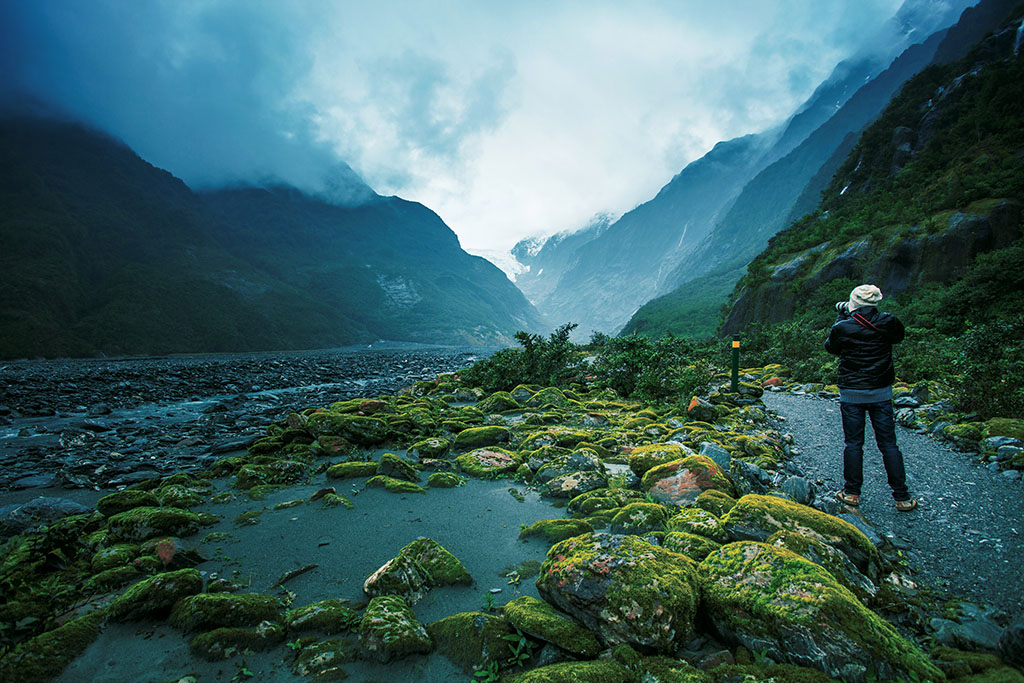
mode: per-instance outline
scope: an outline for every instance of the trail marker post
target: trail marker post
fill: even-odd
[[[731,393],[738,393],[739,358],[740,354],[740,334],[734,334],[732,340],[732,362],[731,385]]]

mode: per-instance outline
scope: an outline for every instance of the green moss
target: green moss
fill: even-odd
[[[757,681],[763,683],[832,683],[834,679],[816,670],[789,664],[772,664],[767,666],[753,665],[722,665],[715,668],[710,672],[715,683],[723,683],[737,681]]]
[[[632,502],[621,508],[611,520],[611,533],[638,534],[643,534],[648,532],[665,528],[665,524],[668,517],[668,513],[665,507],[659,504],[643,502]]]
[[[377,473],[378,463],[371,461],[351,461],[333,465],[327,469],[326,474],[327,478],[333,478],[337,479],[348,478],[371,477]]]
[[[344,664],[357,660],[358,650],[354,643],[346,639],[330,639],[324,641],[305,644],[297,656],[292,667],[292,672],[298,676],[308,677],[312,676],[316,683],[343,680],[348,676],[340,667]]]
[[[479,402],[478,408],[485,413],[490,414],[513,410],[519,410],[523,407],[509,392],[499,391],[492,394],[485,399]]]
[[[658,443],[635,448],[628,456],[628,463],[631,469],[636,475],[641,477],[653,467],[684,458],[688,455],[688,451],[679,444],[673,443]]]
[[[408,456],[420,459],[427,458],[441,458],[449,449],[452,443],[445,439],[437,437],[433,437],[416,442],[408,450]]]
[[[284,639],[284,629],[279,625],[267,621],[255,628],[223,627],[196,636],[190,643],[190,648],[193,654],[208,661],[222,661],[247,652],[260,652],[271,649]]]
[[[712,513],[700,508],[684,508],[667,521],[666,527],[670,531],[678,531],[703,536],[720,544],[728,542],[729,538],[720,519]]]
[[[499,448],[494,447],[480,449],[461,455],[457,459],[457,463],[460,470],[471,476],[480,477],[485,477],[514,472],[522,462],[518,454]]]
[[[728,493],[733,492],[734,488],[730,479],[714,461],[702,455],[691,455],[686,457],[653,467],[644,474],[641,483],[641,488],[657,501],[671,505],[680,505],[693,503],[702,491],[714,489]]]
[[[450,552],[433,539],[421,537],[403,547],[400,554],[413,558],[427,573],[432,585],[468,585],[472,583],[472,578],[460,561]]]
[[[257,510],[251,510],[241,513],[235,518],[234,523],[239,526],[255,525],[259,523],[259,518],[265,511],[265,509],[259,509]]]
[[[502,618],[480,612],[465,612],[453,615],[427,625],[426,629],[437,651],[446,657],[469,674],[492,661],[504,664],[512,655],[510,643],[505,637],[514,635],[514,629]]]
[[[139,554],[139,546],[132,544],[118,544],[100,550],[95,553],[90,563],[93,572],[101,572],[110,569],[127,565]]]
[[[75,619],[20,644],[3,659],[2,681],[7,682],[30,682],[51,680],[56,677],[98,637],[104,614],[103,610],[99,610]]]
[[[159,498],[151,492],[138,490],[128,489],[104,496],[97,501],[96,507],[98,511],[107,517],[138,507],[160,507]]]
[[[341,633],[350,629],[360,621],[360,616],[357,611],[347,606],[343,600],[329,599],[288,611],[285,616],[285,623],[289,631],[298,632],[317,631],[329,634]]]
[[[278,600],[273,596],[262,594],[200,593],[182,599],[174,606],[170,616],[170,621],[173,625],[186,631],[204,631],[224,627],[256,626],[264,621],[276,622],[280,618]]]
[[[239,469],[236,475],[235,488],[242,490],[247,490],[260,485],[289,485],[305,483],[310,480],[310,467],[305,463],[293,460],[278,460],[265,464],[246,464]]]
[[[577,656],[588,658],[597,656],[603,648],[593,633],[574,621],[568,616],[556,610],[547,603],[530,596],[522,596],[506,604],[503,608],[503,613],[510,624],[522,632],[539,639],[553,644]]]
[[[700,565],[704,599],[708,615],[720,632],[728,633],[749,647],[756,644],[767,648],[769,656],[778,661],[799,657],[810,658],[827,673],[836,674],[848,665],[874,668],[879,676],[915,674],[926,679],[941,680],[942,675],[919,650],[897,633],[893,627],[867,608],[823,568],[786,549],[748,541],[729,544],[709,555]]]
[[[318,437],[323,435],[340,436],[345,438],[353,443],[364,446],[371,446],[379,444],[385,441],[389,434],[388,423],[384,420],[376,417],[362,416],[323,411],[314,413],[307,418],[307,428]]]
[[[853,525],[838,518],[800,504],[773,496],[763,496],[750,494],[741,498],[722,520],[726,530],[732,538],[763,541],[778,530],[785,530],[809,536],[835,547],[844,552],[863,572],[871,565],[878,565],[878,553],[869,539]]]
[[[351,500],[342,494],[334,493],[326,493],[321,500],[321,506],[324,508],[329,508],[342,506],[348,509],[354,509],[354,505]]]
[[[463,485],[468,481],[466,477],[450,472],[435,472],[428,476],[428,485],[432,488],[455,488]]]
[[[737,502],[735,498],[721,491],[710,489],[701,493],[695,501],[695,505],[700,508],[708,511],[720,518],[724,516]]]
[[[501,426],[483,426],[479,427],[471,427],[460,432],[456,435],[452,448],[457,452],[464,452],[485,447],[508,443],[511,438],[510,430]]]
[[[984,429],[983,434],[984,438],[999,436],[1005,436],[1017,439],[1024,443],[1024,420],[1020,419],[1006,418],[993,418],[984,423]]]
[[[956,438],[971,441],[980,441],[982,438],[983,430],[986,424],[977,422],[971,423],[964,423],[949,425],[943,429],[943,434],[949,438]]]
[[[366,656],[381,662],[386,662],[413,654],[430,652],[433,648],[433,644],[425,628],[416,620],[415,615],[402,597],[395,595],[384,595],[373,598],[369,604],[359,625],[359,640],[361,648]]]
[[[111,538],[121,541],[138,542],[157,536],[189,536],[199,529],[199,518],[195,514],[174,508],[148,507],[137,507],[114,515],[109,518],[107,528]]]
[[[685,661],[661,656],[654,656],[641,659],[637,667],[638,671],[643,671],[642,680],[660,683],[715,683],[711,675],[694,667]]]
[[[93,589],[100,592],[105,592],[115,590],[131,583],[141,577],[140,571],[135,566],[129,565],[128,566],[114,567],[97,573],[88,579],[87,585]]]
[[[665,534],[661,544],[668,550],[684,555],[697,562],[701,561],[711,553],[719,549],[723,545],[705,537],[685,532],[673,531]]]
[[[635,679],[634,674],[620,663],[613,660],[596,660],[580,662],[565,662],[541,667],[502,678],[503,683],[632,683]]]
[[[181,508],[185,509],[199,505],[204,501],[199,490],[182,484],[172,484],[162,486],[153,492],[159,500],[161,506]]]
[[[415,483],[382,475],[376,475],[368,480],[365,485],[368,488],[383,488],[391,493],[427,493],[424,488]]]
[[[576,519],[553,519],[538,521],[522,529],[519,534],[519,538],[541,537],[551,544],[575,536],[593,531],[591,525],[584,520]]]
[[[929,654],[934,661],[951,663],[958,662],[963,663],[970,672],[975,674],[997,669],[1004,666],[1002,660],[995,655],[978,652],[972,652],[946,647],[939,646],[932,648]]]
[[[197,594],[202,588],[202,579],[199,571],[193,568],[187,568],[176,571],[167,572],[145,579],[134,585],[113,601],[108,608],[109,618],[114,621],[132,621],[166,615],[179,600],[185,597]]]
[[[632,502],[644,499],[644,493],[630,489],[614,488],[601,488],[581,494],[571,499],[567,506],[567,511],[574,515],[588,515],[602,509],[617,508]],[[593,499],[601,499],[601,503],[597,505],[587,503]],[[614,505],[608,506],[603,502],[607,500],[613,501]]]
[[[416,482],[420,481],[419,471],[409,462],[392,453],[384,453],[381,457],[377,470],[377,474],[393,478],[411,482]]]

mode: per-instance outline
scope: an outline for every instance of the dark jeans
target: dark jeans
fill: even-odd
[[[898,501],[909,499],[903,458],[896,441],[894,414],[891,399],[883,402],[862,404],[850,403],[840,403],[845,442],[843,471],[845,482],[844,489],[846,493],[860,495],[863,482],[863,452],[866,415],[870,415],[877,446],[881,453],[889,484],[893,492],[893,498]]]

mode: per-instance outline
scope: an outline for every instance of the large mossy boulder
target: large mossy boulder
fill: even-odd
[[[660,504],[643,502],[632,502],[621,508],[611,520],[611,532],[618,534],[635,534],[642,535],[652,531],[664,529],[668,516],[666,508]]]
[[[603,488],[593,490],[579,495],[571,499],[566,507],[567,511],[573,516],[587,516],[600,509],[609,509],[621,507],[631,502],[645,500],[643,492],[622,488]]]
[[[541,537],[551,544],[576,536],[594,531],[593,527],[586,521],[579,519],[561,519],[540,520],[523,528],[519,534],[519,539],[535,537]]]
[[[309,465],[300,461],[290,460],[280,460],[272,462],[259,464],[247,464],[239,469],[236,476],[235,487],[241,490],[248,490],[256,486],[267,485],[290,485],[307,483],[311,477]]]
[[[636,536],[591,533],[563,541],[550,548],[537,581],[537,588],[543,598],[582,623],[608,645],[625,643],[645,650],[672,653],[692,635],[699,590],[696,563],[686,557],[653,545]]]
[[[565,408],[570,405],[570,401],[562,391],[554,387],[547,387],[537,392],[525,401],[525,407],[537,410],[541,410],[553,408]]]
[[[361,617],[358,612],[347,605],[345,600],[329,599],[287,611],[285,618],[285,624],[290,632],[316,631],[328,634],[337,634],[348,630],[360,622]]]
[[[601,471],[582,471],[580,472],[573,472],[559,476],[545,483],[541,488],[541,494],[549,497],[571,499],[590,491],[608,487],[608,477]]]
[[[721,548],[722,544],[702,536],[686,532],[676,531],[670,531],[663,537],[661,545],[666,549],[684,555],[697,562],[701,561],[711,553]]]
[[[275,647],[286,637],[283,626],[267,621],[254,628],[230,627],[217,628],[199,635],[191,640],[190,649],[193,654],[208,661],[223,661],[240,654],[266,651]]]
[[[709,457],[698,455],[693,455],[656,466],[645,472],[641,482],[641,488],[654,500],[665,505],[681,507],[693,504],[701,493],[707,490],[718,490],[731,495],[735,491],[732,482],[722,469]]]
[[[658,443],[636,447],[628,454],[628,464],[630,468],[638,477],[642,477],[646,472],[655,466],[682,459],[693,454],[693,451],[677,443]]]
[[[471,476],[485,478],[514,472],[522,462],[521,455],[499,448],[492,447],[477,449],[459,456],[456,461],[461,471]]]
[[[725,543],[730,540],[721,520],[712,513],[700,508],[682,508],[667,521],[666,528],[671,531],[684,532],[703,536],[720,544]]]
[[[519,410],[523,407],[520,404],[509,392],[500,391],[492,394],[485,399],[479,402],[477,406],[481,411],[488,414]]]
[[[633,683],[637,680],[635,673],[616,660],[594,660],[592,661],[564,662],[547,665],[503,678],[502,683]]]
[[[389,437],[389,430],[388,423],[381,418],[348,414],[344,414],[328,411],[320,411],[312,414],[308,417],[306,427],[314,436],[319,437],[323,435],[340,436],[355,444],[363,446],[373,446],[383,442]]]
[[[591,632],[573,620],[567,615],[556,610],[546,602],[530,596],[522,596],[507,603],[503,609],[504,616],[513,627],[530,636],[553,644],[561,649],[583,658],[596,657],[602,650],[601,644]]]
[[[409,462],[392,453],[384,453],[381,457],[376,472],[379,475],[385,476],[410,482],[416,482],[420,481],[419,470]]]
[[[538,468],[535,474],[534,481],[540,485],[560,476],[576,472],[590,471],[604,473],[605,468],[601,460],[593,450],[585,448],[565,454],[557,455]]]
[[[416,619],[415,614],[402,597],[397,595],[384,595],[373,598],[366,609],[358,629],[359,643],[365,657],[384,663],[414,654],[427,654],[433,649],[433,643],[425,628]]]
[[[785,548],[824,568],[840,583],[856,595],[858,599],[867,604],[878,594],[878,587],[854,566],[846,554],[831,546],[811,537],[788,531],[778,531],[766,540],[767,544]]]
[[[0,680],[4,683],[30,683],[53,680],[73,661],[86,650],[99,635],[104,617],[104,610],[98,610],[74,619],[19,644],[3,658],[0,668]]]
[[[419,462],[424,459],[434,459],[442,457],[451,447],[451,442],[446,439],[438,437],[431,437],[417,442],[411,445],[408,450],[406,455],[408,459]]]
[[[725,530],[733,540],[765,541],[773,534],[781,530],[791,531],[817,540],[832,546],[845,553],[859,569],[870,577],[877,577],[879,565],[878,551],[867,537],[852,524],[816,509],[777,497],[750,494],[742,497],[722,520]]]
[[[472,585],[472,578],[460,561],[451,553],[433,539],[422,537],[411,542],[401,549],[396,557],[389,560],[364,581],[363,590],[367,595],[376,596],[390,594],[401,595],[411,604],[421,598],[430,587],[445,585]]]
[[[514,629],[501,617],[480,612],[463,612],[441,619],[426,626],[426,630],[432,641],[435,649],[469,674],[484,667],[492,660],[504,665],[512,656],[510,638],[515,635]]]
[[[157,507],[136,507],[109,517],[107,529],[110,537],[113,541],[132,542],[136,543],[158,536],[184,537],[195,533],[199,529],[200,519],[198,515],[181,509]]]
[[[175,626],[185,631],[209,631],[217,628],[230,627],[256,626],[265,621],[277,622],[280,618],[280,607],[276,597],[264,594],[208,593],[201,593],[181,599],[171,611],[170,622]]]
[[[455,452],[465,452],[480,448],[499,445],[508,443],[511,438],[511,430],[501,426],[483,426],[466,428],[456,435],[452,446]]]
[[[161,573],[141,581],[132,586],[110,604],[107,611],[111,621],[136,621],[141,619],[161,617],[169,614],[172,608],[179,600],[199,593],[202,589],[203,581],[199,571],[193,568],[189,568],[176,571]]]
[[[903,638],[892,626],[866,607],[823,568],[786,549],[750,541],[730,543],[710,555],[698,566],[704,589],[704,611],[719,633],[753,651],[762,652],[775,661],[816,668],[833,677],[854,681],[864,680],[869,673],[882,680],[911,679],[940,681],[945,677],[914,645]]]
[[[98,500],[96,506],[97,510],[106,517],[110,517],[116,514],[138,507],[160,507],[160,501],[153,492],[133,489],[127,489],[106,495]]]
[[[378,471],[379,463],[372,461],[349,461],[330,466],[326,471],[326,477],[331,478],[341,479],[348,478],[373,477]]]

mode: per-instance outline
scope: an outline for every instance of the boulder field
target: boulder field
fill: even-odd
[[[68,508],[66,515],[7,536],[0,565],[1,681],[51,680],[86,649],[106,623],[165,624],[186,639],[195,660],[216,661],[268,650],[288,659],[295,680],[339,680],[360,660],[385,667],[408,658],[442,657],[475,679],[495,681],[848,681],[1024,680],[995,655],[922,649],[925,634],[901,617],[906,609],[938,609],[906,579],[908,568],[900,553],[875,543],[856,526],[810,505],[818,494],[789,460],[789,438],[770,427],[757,383],[736,394],[720,391],[660,406],[624,400],[609,390],[523,386],[489,395],[447,373],[394,394],[343,401],[290,413],[240,454],[222,458],[203,473],[171,475],[107,494],[90,510]],[[340,577],[362,585],[364,603],[331,598],[303,605],[250,589],[238,581],[205,575],[195,536],[219,520],[206,506],[236,496],[256,497],[301,486],[316,493],[278,505],[362,506],[361,489],[379,487],[397,509],[405,498],[480,485],[477,480],[507,479],[533,490],[552,504],[550,516],[518,530],[522,542],[552,544],[534,578],[537,593],[420,623],[416,602],[484,581],[430,535],[416,538],[367,576]],[[245,514],[235,524],[259,523],[258,514]],[[281,577],[282,584],[310,566]],[[509,572],[510,585],[525,577]]]

